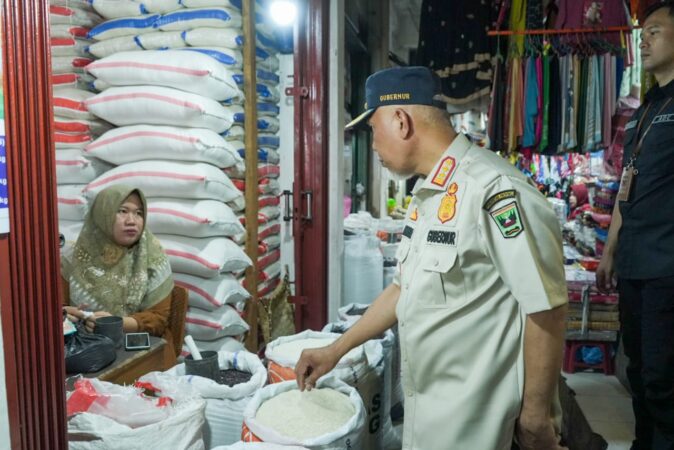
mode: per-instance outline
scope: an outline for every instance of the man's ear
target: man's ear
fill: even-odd
[[[408,139],[412,135],[413,131],[413,122],[411,117],[404,109],[399,108],[395,110],[393,118],[396,126],[396,131],[401,139]]]

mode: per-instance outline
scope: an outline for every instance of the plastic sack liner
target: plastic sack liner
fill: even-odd
[[[249,326],[241,317],[239,312],[233,307],[229,305],[225,305],[215,310],[210,312],[191,307],[188,310],[186,320],[186,333],[199,340],[212,340],[228,336],[237,336],[249,330]]]
[[[188,300],[189,306],[198,308],[208,311],[213,311],[226,304],[234,306],[237,310],[242,311],[245,302],[251,295],[239,284],[234,276],[230,274],[221,274],[211,279],[205,279],[181,273],[174,273],[175,284],[188,290]]]
[[[242,95],[233,79],[231,71],[221,64],[206,55],[196,52],[187,52],[175,50],[148,50],[143,52],[124,52],[115,54],[94,62],[88,66],[87,70],[97,78],[113,86],[149,85],[171,87],[221,101]]]
[[[88,412],[78,414],[68,420],[68,437],[70,450],[99,450],[166,449],[205,450],[202,438],[202,429],[204,421],[205,400],[194,396],[180,396],[173,402],[167,417],[154,423],[134,428],[120,423],[108,417]],[[104,384],[108,390],[120,390],[138,392],[136,388],[118,386],[96,380],[86,380],[95,383]],[[130,408],[128,397],[121,402],[121,417],[128,417]],[[185,386],[176,386],[173,390],[163,385],[163,390],[176,393],[185,392]],[[141,419],[147,421],[149,414],[136,415]],[[166,404],[168,399],[158,399]]]
[[[65,337],[65,361],[66,373],[71,374],[75,374],[96,372],[106,367],[116,359],[116,353],[114,341],[105,336],[86,332],[83,327],[78,327],[78,331]]]
[[[241,15],[236,9],[223,7],[219,8],[206,8],[184,9],[162,15],[157,21],[155,26],[163,31],[187,30],[202,27],[225,28],[240,28],[242,25]]]
[[[110,130],[94,142],[86,146],[85,150],[87,154],[117,165],[151,159],[183,161],[208,163],[220,168],[226,168],[242,161],[234,145],[222,138],[219,134],[207,129],[149,125],[133,125]]]
[[[337,379],[330,377],[324,377],[318,381],[317,388],[330,388],[348,396],[351,403],[355,409],[355,413],[348,422],[333,432],[300,442],[280,434],[276,431],[261,424],[256,418],[257,411],[264,402],[284,392],[298,389],[297,383],[293,381],[284,382],[267,386],[257,392],[244,411],[244,424],[242,432],[242,441],[247,442],[265,442],[289,445],[301,445],[316,450],[366,449],[362,438],[365,419],[365,413],[363,403],[356,390]]]
[[[190,376],[185,374],[185,364],[177,365],[165,372],[165,374],[182,378],[192,385],[196,392],[206,399],[206,422],[204,428],[204,440],[208,449],[215,446],[234,443],[240,439],[243,422],[243,412],[255,393],[265,385],[267,376],[266,370],[257,355],[245,351],[233,352],[220,351],[217,356],[220,370],[234,369],[252,374],[249,381],[231,386],[220,384],[213,380],[197,376]],[[139,381],[143,381],[146,377],[142,377]]]
[[[229,201],[244,197],[242,194],[222,171],[212,165],[203,163],[184,163],[180,162],[148,160],[121,165],[107,172],[89,184],[85,190],[85,195],[91,198],[106,187],[117,184],[132,184],[143,191],[147,197],[164,197],[168,191],[178,198],[201,199],[216,199],[222,201]]]
[[[148,198],[147,225],[154,234],[172,234],[198,238],[211,237],[234,236],[245,231],[230,207],[223,203],[216,200],[193,200],[158,198]]]
[[[190,93],[167,87],[149,86],[132,86],[130,87],[112,87],[86,101],[87,108],[99,117],[118,126],[146,124],[153,125],[169,125],[187,127],[206,128],[221,134],[231,126],[233,120],[231,112],[214,100],[196,94]]]
[[[70,149],[68,150],[56,150],[56,175],[58,184],[86,184],[111,168],[109,165],[94,158],[90,159],[85,157],[80,149]]]
[[[173,271],[206,278],[212,278],[222,273],[241,271],[252,265],[250,258],[231,240],[223,237],[209,238],[191,238],[173,235],[157,235],[169,259]]]
[[[88,34],[88,38],[100,41],[123,36],[136,35],[156,31],[154,27],[156,22],[161,16],[157,14],[153,14],[134,18],[123,18],[110,20],[100,24],[91,29]]]

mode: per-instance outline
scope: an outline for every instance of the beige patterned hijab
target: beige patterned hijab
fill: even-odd
[[[105,189],[98,194],[86,218],[82,230],[70,255],[64,255],[62,262],[63,275],[70,287],[70,301],[73,306],[85,306],[92,311],[106,311],[114,315],[126,316],[147,309],[167,297],[173,288],[173,281],[169,262],[158,240],[149,230],[145,229],[147,210],[146,200],[141,191],[125,185],[116,185]],[[113,228],[118,210],[128,197],[134,192],[140,197],[143,208],[144,229],[138,242],[131,247],[126,247],[116,244],[113,239]]]

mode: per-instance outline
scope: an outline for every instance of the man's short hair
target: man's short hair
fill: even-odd
[[[643,25],[647,18],[655,12],[663,8],[668,8],[668,12],[670,17],[674,20],[674,0],[667,0],[665,1],[657,2],[648,7],[645,11],[642,18],[641,23]]]

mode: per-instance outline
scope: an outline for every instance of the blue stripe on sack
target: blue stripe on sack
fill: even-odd
[[[265,60],[270,57],[270,54],[266,51],[259,47],[256,47],[256,55],[257,57],[262,59]]]
[[[259,119],[257,122],[259,131],[260,130],[266,130],[270,128],[271,124],[267,121],[263,119]]]
[[[182,11],[166,14],[160,17],[157,21],[155,25],[157,28],[177,22],[204,19],[213,19],[225,21],[232,21],[232,16],[224,10],[212,9],[206,9],[202,10]]]
[[[143,46],[141,41],[139,37],[140,36],[134,36],[134,38],[133,39],[137,46],[143,50],[146,50]]]
[[[229,0],[230,4],[235,7],[239,9],[240,11],[242,8],[242,0]]]
[[[280,138],[277,136],[258,136],[258,145],[263,146],[267,146],[274,147],[278,148],[280,144]]]
[[[265,35],[264,33],[258,32],[257,34],[257,38],[260,43],[265,47],[269,48],[276,49],[276,41],[271,38]]]
[[[262,149],[258,149],[258,160],[262,162],[267,162],[268,160],[268,153],[266,150]],[[243,158],[245,158],[245,149],[239,149],[238,151],[239,155]]]
[[[206,55],[211,57],[225,65],[234,65],[237,63],[236,59],[229,55],[225,53],[214,50],[199,48],[186,47],[188,48],[182,48],[177,50],[198,52]]]
[[[245,117],[244,113],[236,113],[233,115],[233,119],[234,123],[243,124],[245,121]]]
[[[237,85],[243,85],[244,83],[244,75],[242,74],[234,74],[236,75],[232,75],[232,77]]]
[[[235,39],[236,44],[239,46],[243,46],[244,44],[244,37],[242,35],[238,35]]]
[[[189,30],[185,30],[180,33],[181,38],[186,45],[188,45],[186,38],[187,38],[187,31]]]
[[[161,16],[158,14],[142,18],[127,18],[111,20],[98,25],[89,31],[88,38],[93,38],[99,35],[112,30],[124,28],[132,28],[137,29],[148,28],[152,28]]]
[[[274,104],[272,103],[258,103],[257,106],[258,111],[269,112],[277,114],[280,113],[280,108]]]
[[[272,72],[267,71],[259,69],[258,71],[257,69],[257,75],[258,79],[265,81],[270,81],[275,83],[279,83],[281,81],[280,80],[279,76]]]
[[[149,12],[144,5],[145,4],[140,4],[140,10],[141,14],[146,15],[144,14],[149,14]]]

